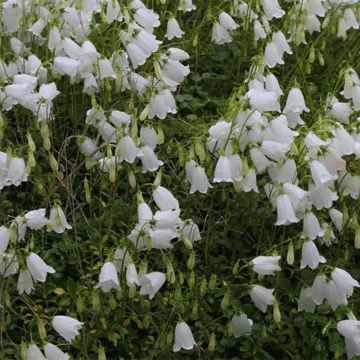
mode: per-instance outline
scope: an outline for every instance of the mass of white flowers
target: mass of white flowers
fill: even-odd
[[[215,352],[217,327],[211,328],[211,317],[203,329],[187,312],[185,303],[190,302],[193,314],[204,313],[207,306],[225,310],[219,320],[226,321],[231,339],[251,336],[259,325],[255,319],[271,322],[266,313],[271,305],[275,324],[281,324],[283,297],[291,297],[293,312],[286,314],[289,323],[305,312],[314,313],[325,304],[332,312],[318,334],[337,331],[344,338],[348,359],[360,354],[360,325],[356,318],[358,301],[351,301],[359,286],[359,268],[349,267],[339,257],[348,258],[347,239],[356,239],[349,246],[360,250],[359,200],[360,192],[360,38],[356,35],[360,25],[360,2],[356,0],[231,0],[210,5],[204,0],[157,1],[123,0],[4,0],[1,5],[0,103],[0,190],[1,217],[0,238],[0,349],[6,358],[41,359],[83,359],[148,358],[162,358],[157,351],[173,351],[187,360],[191,350]],[[197,256],[197,248],[208,248],[208,218],[212,215],[195,207],[200,198],[214,204],[224,188],[235,198],[239,194],[265,199],[260,205],[270,213],[274,233],[285,235],[254,245],[233,267],[234,280],[221,281],[222,270],[212,267],[210,280],[202,270],[209,258]],[[200,90],[191,88],[194,73],[210,71],[213,55],[201,55],[201,31],[214,52],[246,42],[248,50],[238,78],[224,107],[214,100],[209,119],[204,120],[199,134],[190,121],[202,118],[193,107],[189,118],[181,109],[192,101],[183,88],[198,92],[202,102],[207,101]],[[337,63],[336,72],[323,75],[321,79],[337,78],[336,86],[317,103],[308,95],[313,84],[307,81],[313,63],[325,66],[327,43],[330,38],[353,47],[352,60]],[[126,342],[129,325],[137,328],[153,355],[142,355],[131,340],[121,351],[115,352],[119,342]],[[201,304],[207,290],[219,290],[218,303]],[[288,289],[276,279],[298,270]],[[234,248],[243,240],[224,234],[223,242]],[[303,78],[293,76],[287,64],[296,63]],[[228,306],[237,292],[230,287],[241,288],[241,301]],[[184,293],[187,286],[200,294],[196,301]],[[235,54],[222,60],[225,69],[238,59]],[[149,309],[163,315],[159,323],[146,314]],[[227,222],[225,209],[218,212],[218,223]],[[177,130],[175,121],[185,122],[186,131]],[[85,315],[86,306],[93,306],[94,315]],[[253,218],[254,226],[262,227],[259,218]],[[307,57],[298,55],[301,49],[306,49]],[[224,340],[221,347],[235,346]],[[71,273],[77,268],[82,276]]]

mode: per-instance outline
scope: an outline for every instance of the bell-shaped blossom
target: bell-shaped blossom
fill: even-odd
[[[263,64],[269,68],[273,68],[277,65],[280,64],[280,65],[284,64],[284,63],[281,51],[278,48],[275,43],[271,42],[270,42],[266,44],[263,62]]]
[[[192,194],[197,191],[204,194],[207,193],[208,189],[212,187],[205,172],[205,169],[197,164],[194,160],[189,160],[186,164],[185,168],[186,172],[186,179],[190,182],[191,186],[190,190],[190,194]]]
[[[1,226],[0,229],[0,252],[2,252],[6,251],[7,248],[9,243],[10,237],[10,231],[7,227],[3,226]]]
[[[179,209],[179,204],[177,200],[172,194],[169,190],[161,186],[157,186],[153,191],[153,197],[156,204],[160,209],[161,210],[175,210]]]
[[[272,304],[275,300],[275,298],[273,294],[274,289],[267,289],[259,285],[254,285],[251,290],[250,292],[250,296],[256,307],[264,313],[266,312],[267,308],[267,306]]]
[[[196,9],[196,5],[193,4],[193,0],[181,0],[179,1],[178,10],[185,12],[189,12]]]
[[[279,265],[280,256],[258,256],[252,260],[253,269],[256,273],[264,275],[274,275],[276,271],[280,271],[282,269]]]
[[[135,161],[136,157],[140,157],[144,155],[143,154],[135,144],[133,140],[130,136],[125,136],[120,139],[120,140],[118,144],[118,148],[120,151],[120,161],[126,160],[125,161],[131,164]]]
[[[287,99],[286,104],[284,110],[283,110],[285,114],[290,112],[295,113],[309,112],[309,110],[306,105],[305,102],[304,97],[300,89],[298,88],[292,88],[289,93]]]
[[[269,91],[258,89],[251,89],[247,94],[251,107],[255,110],[262,112],[280,112],[281,110],[278,95],[275,91]]]
[[[281,8],[278,2],[278,0],[264,0],[262,3],[263,9],[267,20],[271,20],[274,18],[279,18],[283,17],[284,14],[285,16],[285,11]]]
[[[26,261],[27,266],[28,270],[31,274],[32,277],[35,282],[37,281],[44,282],[46,281],[47,273],[55,273],[55,271],[52,267],[47,265],[41,258],[40,256],[35,253],[32,252],[27,256]]]
[[[49,231],[54,231],[57,233],[63,233],[67,228],[68,230],[72,229],[72,227],[67,221],[64,213],[61,207],[59,206],[55,206],[51,209],[50,214],[50,226]]]
[[[324,234],[324,232],[320,225],[320,224],[316,216],[311,212],[307,212],[304,214],[303,221],[303,231],[306,236],[309,240],[314,240],[318,237],[322,237]]]
[[[305,241],[302,246],[302,255],[300,268],[302,269],[308,266],[312,269],[314,269],[318,267],[320,262],[321,263],[325,263],[326,259],[322,256],[320,255],[316,246],[314,242],[310,240],[309,241]]]
[[[345,341],[347,354],[349,360],[355,356],[360,355],[360,321],[356,320],[343,320],[337,323],[337,329],[340,334],[345,337]]]
[[[193,349],[193,347],[197,345],[195,341],[191,330],[189,326],[184,322],[178,322],[175,328],[175,338],[173,347],[173,351],[176,352],[182,349],[189,350]]]
[[[21,270],[19,274],[17,286],[17,288],[19,295],[23,295],[21,294],[25,293],[29,296],[33,289],[34,291],[34,285],[33,280],[31,274],[29,270]]]
[[[317,275],[315,279],[311,288],[311,292],[312,298],[315,304],[318,305],[322,304],[324,300],[326,297],[326,277],[323,275]]]
[[[311,288],[302,288],[300,294],[300,296],[298,300],[298,311],[304,311],[312,313],[314,313],[316,306],[315,302],[313,301]]]
[[[45,356],[43,355],[41,351],[36,344],[30,344],[27,350],[26,356],[26,360],[46,360]]]
[[[212,29],[212,41],[216,44],[220,45],[224,44],[229,43],[232,41],[231,33],[224,27],[218,22],[215,22]]]
[[[160,272],[152,272],[142,276],[139,280],[139,285],[141,286],[140,291],[139,290],[140,295],[148,295],[150,300],[151,300],[164,284],[166,280],[166,278],[164,274]]]
[[[242,181],[242,163],[239,155],[228,155],[226,156],[220,156],[217,163],[215,168],[215,172],[213,181],[217,183],[218,182],[225,182]]]
[[[21,182],[27,181],[27,176],[25,163],[23,159],[17,157],[13,157],[10,161],[8,169],[8,176],[10,181],[13,185],[17,186],[21,184]]]
[[[166,36],[168,40],[172,40],[174,38],[181,38],[184,33],[181,29],[177,21],[174,17],[173,17],[168,20],[167,27]]]
[[[12,275],[17,273],[18,269],[18,264],[16,255],[12,253],[4,253],[0,252],[0,275],[1,275],[6,278]]]
[[[317,210],[321,210],[323,208],[329,208],[334,204],[332,203],[338,199],[338,195],[329,188],[325,186],[315,186],[312,184],[310,184],[309,189],[309,197],[312,202],[314,206]]]
[[[331,276],[332,280],[333,280],[336,287],[340,293],[347,297],[348,297],[352,296],[354,287],[360,287],[360,286],[357,280],[353,279],[351,275],[347,272],[346,271],[339,268],[336,268],[332,271]]]
[[[46,209],[39,209],[27,212],[24,217],[25,217],[26,225],[31,229],[35,230],[39,230],[47,224],[48,220],[45,216]]]
[[[169,113],[175,114],[177,111],[175,100],[171,92],[167,89],[160,91],[152,96],[149,103],[148,118],[151,119],[156,116],[160,119],[165,119],[166,115]]]
[[[44,347],[44,349],[45,355],[47,360],[66,360],[70,359],[69,355],[66,353],[65,353],[55,345],[50,343],[46,343]]]
[[[138,274],[134,263],[130,263],[127,265],[126,274],[126,278],[127,284],[128,286],[139,285]]]
[[[287,194],[281,194],[276,198],[277,220],[275,224],[276,225],[287,225],[291,223],[296,223],[300,221],[296,216],[293,205],[292,204],[290,198]]]
[[[163,165],[163,161],[159,160],[157,156],[152,148],[146,145],[142,146],[139,150],[141,155],[140,159],[142,163],[142,172],[144,173],[148,171],[152,172],[156,171],[160,168],[159,167]]]
[[[185,220],[180,227],[180,231],[182,234],[183,235],[192,242],[199,241],[201,238],[201,236],[199,228],[197,224],[196,224],[191,220]]]
[[[114,264],[111,262],[107,262],[102,266],[99,277],[99,281],[95,288],[101,288],[102,291],[106,293],[110,291],[112,289],[116,289],[118,290],[120,288],[119,281],[116,268]]]
[[[343,215],[339,210],[335,209],[330,209],[329,212],[329,214],[333,224],[334,224],[338,231],[340,232],[342,231],[343,223]]]
[[[51,323],[55,331],[68,342],[71,343],[74,338],[79,334],[79,331],[82,327],[84,323],[78,321],[78,320],[71,317],[58,315],[54,317]]]
[[[243,335],[249,334],[252,332],[252,328],[253,322],[250,318],[248,318],[246,314],[243,313],[238,316],[233,316],[231,323],[232,328],[234,337],[238,338]]]

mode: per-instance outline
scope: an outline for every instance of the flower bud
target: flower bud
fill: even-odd
[[[98,291],[93,291],[92,296],[92,307],[95,312],[99,311],[101,307],[100,299]]]
[[[207,286],[207,282],[204,276],[203,278],[200,285],[200,291],[199,291],[201,296],[204,296],[206,294]]]
[[[226,292],[221,302],[221,309],[224,310],[228,307],[230,299],[230,293],[228,292]]]
[[[42,340],[45,340],[46,338],[46,334],[47,336],[45,326],[43,319],[39,318],[38,321],[38,329],[39,335]]]
[[[194,302],[193,306],[192,307],[192,317],[193,315],[196,319],[197,318],[199,314],[198,313],[198,309],[199,307],[197,302]]]
[[[294,246],[292,242],[291,242],[288,247],[287,256],[287,262],[289,265],[293,265],[294,263]]]
[[[197,155],[201,161],[204,161],[206,156],[205,150],[203,142],[199,139],[197,139],[195,143],[195,151]]]
[[[171,284],[174,284],[176,280],[175,272],[172,264],[170,260],[167,260],[166,262],[167,274],[166,274],[168,282]]]
[[[214,332],[210,335],[208,347],[208,349],[209,352],[213,352],[215,351],[216,343],[216,338]]]
[[[104,349],[101,345],[98,350],[98,360],[106,360],[106,354]]]
[[[190,288],[190,289],[194,286],[195,282],[195,273],[192,271],[191,271],[187,280],[188,285]]]
[[[85,198],[87,203],[90,204],[91,202],[91,194],[90,187],[88,181],[88,180],[86,177],[84,180],[84,184]]]
[[[209,282],[209,288],[210,290],[214,290],[216,286],[217,276],[216,274],[211,274]]]
[[[49,160],[51,168],[54,172],[58,172],[59,170],[59,166],[57,161],[52,153],[50,153],[48,159],[49,157]]]
[[[360,249],[360,227],[358,227],[355,232],[355,247],[356,249]]]
[[[196,255],[195,257],[195,252],[192,252],[189,257],[188,261],[187,262],[187,267],[189,270],[193,270],[195,265]],[[188,240],[190,241],[189,238]]]
[[[132,189],[133,187],[133,190],[136,186],[136,178],[134,173],[132,172],[134,171],[129,170],[128,173],[128,177],[129,183]]]
[[[273,304],[273,315],[275,322],[280,322],[281,320],[281,315],[279,307],[278,302],[275,300]]]

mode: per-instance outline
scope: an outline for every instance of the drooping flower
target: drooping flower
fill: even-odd
[[[99,281],[95,288],[101,288],[102,291],[106,293],[110,291],[112,289],[119,289],[119,281],[116,268],[114,264],[111,262],[106,262],[102,267],[100,272]]]
[[[177,21],[177,20],[173,17],[169,19],[167,25],[167,31],[165,36],[166,36],[168,40],[172,40],[174,37],[177,38],[181,38],[184,33],[181,29]]]
[[[312,313],[314,312],[316,307],[316,303],[314,301],[312,296],[312,292],[311,288],[302,288],[300,294],[300,296],[298,300],[298,311],[304,311]]]
[[[243,335],[252,333],[252,328],[253,322],[252,320],[248,318],[246,314],[243,313],[239,316],[234,315],[231,321],[231,322],[234,338],[238,338]]]
[[[51,225],[49,231],[53,230],[57,233],[63,233],[67,228],[68,230],[72,229],[72,227],[67,221],[64,213],[61,207],[59,206],[55,206],[51,209],[50,216],[50,223]]]
[[[31,274],[29,270],[21,270],[19,274],[17,286],[17,288],[19,295],[21,295],[25,292],[28,295],[30,295],[31,291],[34,290],[34,286],[33,281]]]
[[[324,257],[320,255],[316,246],[314,242],[310,240],[304,242],[302,248],[302,255],[300,268],[302,269],[308,266],[312,269],[314,269],[318,267],[320,262],[321,263],[325,263],[326,259]]]
[[[141,286],[140,291],[139,290],[140,295],[148,295],[150,300],[151,300],[164,284],[166,279],[165,275],[163,273],[159,272],[154,272],[146,274],[139,279],[139,285]]]
[[[189,350],[193,349],[193,347],[197,345],[195,341],[191,330],[189,326],[184,322],[178,322],[175,328],[175,339],[173,347],[173,351],[176,352],[182,349]]]
[[[57,346],[50,343],[46,343],[45,347],[44,345],[44,350],[46,358],[46,360],[66,360],[70,359],[69,355],[58,348]]]
[[[42,260],[40,256],[35,253],[32,252],[27,256],[26,261],[27,267],[34,281],[36,281],[45,282],[47,277],[47,273],[55,273],[55,269],[54,269],[50,266],[49,266]]]
[[[360,321],[356,320],[342,320],[337,325],[337,329],[339,333],[345,337],[345,341],[348,359],[350,359],[355,356],[360,354]]]
[[[42,353],[36,344],[30,344],[27,350],[26,356],[26,360],[46,360],[45,356]]]
[[[279,265],[280,256],[258,256],[252,260],[253,269],[256,273],[264,275],[274,275],[276,271],[280,271],[282,269]]]
[[[264,313],[266,312],[267,308],[267,306],[272,304],[275,300],[275,298],[273,294],[274,290],[275,289],[267,289],[259,285],[254,285],[251,290],[250,292],[250,296],[256,307]]]
[[[78,321],[78,320],[71,317],[58,315],[54,317],[51,323],[56,332],[61,336],[68,342],[71,343],[73,339],[77,336],[84,323]]]

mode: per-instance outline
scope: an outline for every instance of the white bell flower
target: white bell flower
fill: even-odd
[[[253,323],[252,319],[248,318],[246,314],[243,313],[239,316],[233,316],[231,323],[232,328],[234,337],[238,338],[243,335],[250,334],[252,331],[252,327]]]
[[[54,269],[50,266],[49,266],[42,260],[40,256],[35,253],[32,252],[27,256],[26,261],[27,267],[34,281],[37,282],[35,281],[45,282],[47,277],[47,273],[55,273],[55,269]]]
[[[139,290],[140,295],[148,295],[150,300],[151,300],[164,284],[166,280],[166,278],[164,274],[160,272],[152,272],[145,275],[139,279],[139,285],[141,286],[140,291]]]
[[[321,263],[325,263],[326,259],[322,256],[319,253],[317,248],[315,244],[312,240],[308,240],[310,241],[305,241],[302,246],[302,253],[300,269],[303,269],[308,266],[312,269],[314,269],[318,267],[320,262]]]
[[[197,345],[195,341],[191,330],[189,326],[184,322],[178,322],[175,328],[175,338],[173,347],[173,351],[176,352],[182,349],[189,350],[193,349],[193,347]]]
[[[67,341],[67,342],[71,343],[74,338],[79,334],[79,330],[83,327],[84,323],[78,321],[78,320],[71,317],[58,315],[54,317],[51,323],[55,331]]]
[[[252,260],[253,269],[256,273],[264,275],[275,275],[276,270],[277,271],[281,271],[281,267],[279,265],[280,256],[258,256]]]
[[[101,288],[102,291],[106,293],[110,291],[111,289],[115,289],[117,290],[120,288],[119,281],[116,268],[114,264],[111,262],[107,262],[102,266],[99,277],[99,281],[95,288]]]
[[[254,285],[251,290],[250,292],[250,296],[256,307],[264,313],[266,312],[267,308],[267,306],[273,304],[275,300],[275,298],[273,294],[274,289],[267,289],[259,285]]]
[[[184,33],[181,29],[177,21],[174,17],[173,17],[168,20],[167,27],[166,36],[168,40],[172,40],[174,38],[181,38]]]

